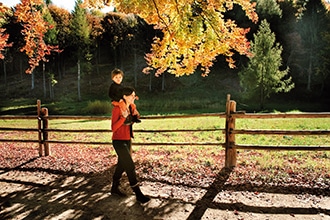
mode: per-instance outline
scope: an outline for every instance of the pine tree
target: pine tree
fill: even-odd
[[[322,39],[322,34],[324,34],[325,27],[327,26],[327,22],[326,17],[327,11],[324,4],[321,0],[310,0],[306,1],[299,1],[304,7],[302,13],[300,14],[301,18],[298,23],[298,31],[302,39],[303,49],[304,47],[304,53],[300,60],[301,60],[300,64],[304,77],[304,82],[307,86],[306,87],[307,92],[313,92],[313,85],[317,84],[319,85],[322,83],[323,79],[317,75],[318,71],[317,70],[321,68],[322,64],[321,60],[321,50],[325,47],[327,43]]]
[[[83,4],[82,0],[77,0],[74,7],[73,16],[70,27],[71,27],[72,39],[72,45],[75,47],[77,55],[77,75],[78,95],[78,99],[80,102],[81,98],[80,82],[81,78],[81,66],[82,62],[88,55],[89,57],[90,37],[91,29],[90,29],[86,13],[87,13],[85,8],[83,8]]]
[[[289,69],[281,70],[280,69],[282,65],[282,57],[281,59],[282,48],[279,43],[275,43],[275,34],[271,32],[268,22],[264,19],[261,23],[259,30],[254,36],[254,42],[251,43],[251,51],[253,55],[251,56],[247,67],[239,73],[241,85],[243,87],[246,98],[254,98],[259,96],[260,100],[260,108],[264,109],[264,102],[266,98],[270,97],[271,94],[281,92],[288,92],[295,86],[288,75]]]

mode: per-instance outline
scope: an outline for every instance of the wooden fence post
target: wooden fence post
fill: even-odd
[[[236,118],[232,117],[231,113],[236,112],[236,102],[231,100],[230,99],[230,95],[227,95],[226,110],[226,126],[225,131],[226,129],[226,138],[225,147],[226,145],[225,154],[225,167],[227,168],[231,168],[236,166],[237,158],[237,152],[235,144],[235,135],[231,131],[235,129],[235,119]]]
[[[42,154],[42,135],[41,120],[42,120],[41,117],[41,101],[39,100],[37,100],[37,114],[38,118],[37,116],[38,122],[38,135],[39,147],[38,152],[39,150],[39,155],[41,158]]]
[[[46,131],[48,128],[48,118],[44,118],[48,116],[48,109],[46,108],[42,108],[42,115],[43,115],[42,119],[43,129],[42,127],[43,133],[43,140],[45,156],[49,156],[51,154],[49,146],[49,143],[45,142],[48,140],[48,131]]]

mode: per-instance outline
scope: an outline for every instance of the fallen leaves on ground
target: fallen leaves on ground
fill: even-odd
[[[102,173],[114,167],[117,161],[117,159],[112,146],[92,146],[51,144],[51,156],[38,157],[38,148],[35,144],[19,143],[0,143],[0,169],[7,170],[13,170],[44,171],[52,173],[62,173],[95,174]],[[143,179],[168,183],[178,185],[187,185],[203,187],[209,187],[219,175],[223,167],[224,161],[224,151],[221,150],[217,153],[198,152],[191,150],[188,152],[179,150],[172,152],[167,151],[166,148],[160,148],[156,151],[151,152],[146,148],[140,148],[134,152],[133,157],[136,163],[136,168],[139,176]],[[255,189],[274,186],[289,190],[293,190],[302,191],[296,193],[301,193],[305,190],[313,191],[317,194],[330,195],[330,175],[328,170],[309,170],[305,169],[301,170],[291,170],[289,165],[276,169],[262,169],[258,164],[254,163],[245,164],[241,163],[233,170],[223,184],[228,189],[239,186],[248,189],[253,190],[258,193]],[[248,159],[244,155],[240,155],[240,160]],[[287,163],[296,163],[295,159]]]

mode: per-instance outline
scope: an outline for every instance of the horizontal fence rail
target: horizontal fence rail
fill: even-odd
[[[281,118],[279,119],[288,118],[330,118],[330,114],[329,112],[311,113],[257,113],[259,114],[251,113],[238,112],[234,112],[230,114],[237,119],[241,118],[260,119],[264,119]]]
[[[330,135],[330,130],[300,130],[302,131],[294,130],[245,130],[243,129],[239,130],[240,129],[231,131],[233,134],[251,134],[255,135],[257,134],[276,135]]]
[[[142,116],[141,119],[148,120],[162,120],[180,118],[209,117],[225,118],[225,128],[184,129],[140,129],[134,130],[134,133],[166,133],[205,132],[220,132],[224,137],[225,143],[208,141],[202,142],[142,142],[144,143],[133,142],[133,145],[168,146],[172,145],[179,146],[184,146],[188,145],[195,146],[221,146],[225,148],[225,167],[232,167],[236,165],[237,149],[262,150],[280,150],[319,151],[330,151],[330,146],[323,145],[317,146],[262,146],[245,144],[245,145],[235,143],[235,135],[294,135],[298,136],[307,135],[330,135],[330,130],[290,130],[268,129],[236,129],[235,124],[236,120],[243,119],[281,119],[304,118],[330,118],[330,112],[312,113],[246,113],[243,111],[236,111],[236,102],[230,99],[230,95],[227,95],[226,112],[222,113],[213,113],[182,115],[170,115]],[[41,103],[39,99],[37,102],[37,116],[0,116],[0,120],[35,120],[37,123],[37,128],[18,128],[0,127],[0,132],[31,132],[36,134],[36,139],[11,139],[0,138],[0,142],[8,142],[39,143],[39,155],[42,156],[44,151],[45,156],[50,155],[50,149],[49,144],[79,144],[102,145],[109,145],[113,143],[106,141],[90,141],[68,140],[49,140],[49,133],[105,133],[112,133],[111,129],[73,129],[49,128],[49,120],[82,120],[86,121],[111,120],[110,116],[82,116],[48,115],[48,108],[41,108]]]
[[[224,146],[224,143],[216,142],[145,142],[141,143],[137,142],[132,142],[132,145],[141,146],[143,145],[148,146],[154,146],[159,145],[168,146],[172,145],[179,146],[188,146],[186,145],[195,146]],[[148,120],[155,119],[153,120],[161,119],[159,120],[168,119],[184,118],[205,117],[225,117],[225,113],[206,113],[202,114],[181,115],[157,116],[143,116],[140,118],[144,120]],[[225,129],[217,129],[211,128],[213,129],[168,129],[154,130],[139,129],[134,130],[134,133],[163,133],[186,132],[206,132],[221,131],[224,133]],[[45,116],[44,119],[55,120],[63,119],[66,120],[111,120],[111,117],[105,116]],[[47,132],[72,133],[98,133],[103,132],[105,133],[112,132],[111,129],[69,129],[71,130],[63,129],[55,129],[45,128],[44,131]],[[52,140],[44,140],[44,143],[70,144],[81,144],[104,145],[108,145],[113,143],[111,142],[102,142],[80,141],[74,141]]]

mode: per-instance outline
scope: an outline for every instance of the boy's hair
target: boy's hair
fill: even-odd
[[[111,75],[111,79],[115,78],[113,77],[119,74],[123,76],[124,78],[124,74],[123,71],[117,68],[116,67],[113,71],[112,69]]]

